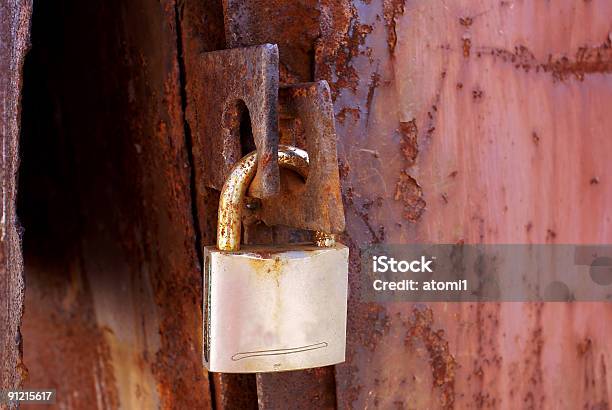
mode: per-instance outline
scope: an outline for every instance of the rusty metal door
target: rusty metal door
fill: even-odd
[[[27,0],[0,1],[0,124],[2,184],[1,297],[0,388],[56,388],[59,408],[314,408],[449,409],[453,408],[602,409],[610,408],[612,309],[611,303],[434,303],[422,305],[365,303],[360,297],[360,248],[377,243],[550,243],[603,244],[612,242],[612,165],[612,117],[608,113],[612,97],[612,5],[606,0],[541,2],[514,1],[302,0],[178,0],[34,1],[33,13]],[[298,372],[252,375],[207,374],[202,366],[201,246],[214,243],[218,191],[208,187],[202,170],[211,170],[221,154],[199,133],[208,120],[202,108],[216,86],[201,81],[201,57],[205,52],[265,43],[279,44],[279,83],[292,84],[325,80],[330,84],[338,143],[341,191],[347,221],[342,240],[351,250],[347,361],[341,365]],[[245,111],[237,106],[238,134],[249,135]],[[291,232],[253,229],[253,236],[287,238]],[[24,228],[22,270],[18,227]],[[30,23],[32,47],[25,55]],[[21,120],[17,102],[21,84]],[[245,138],[240,149],[253,148]]]

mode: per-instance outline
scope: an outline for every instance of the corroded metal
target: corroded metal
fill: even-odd
[[[0,144],[2,151],[0,158],[0,182],[2,197],[0,228],[0,318],[0,390],[14,389],[19,388],[26,375],[25,368],[22,363],[22,348],[20,328],[22,324],[22,315],[24,307],[24,290],[23,263],[21,245],[21,237],[16,208],[17,194],[17,175],[19,160],[19,150],[20,128],[19,120],[22,77],[22,65],[28,48],[32,5],[30,0],[9,0],[0,2]]]
[[[227,48],[243,47],[266,43],[274,43],[279,45],[280,55],[280,78],[282,82],[310,81],[312,77],[312,68],[315,42],[320,35],[320,9],[319,0],[222,0],[225,23],[226,41]]]
[[[241,216],[243,210],[246,191],[255,174],[257,168],[258,156],[257,152],[252,152],[241,159],[230,172],[221,192],[219,203],[217,238],[217,246],[219,250],[228,251],[236,251],[240,249],[241,228],[242,220]],[[279,166],[296,172],[309,180],[309,155],[301,149],[289,146],[279,146],[278,161]],[[334,235],[318,231],[314,233],[315,245],[325,247],[333,246],[335,242]]]
[[[249,148],[248,141],[241,141],[246,131],[240,129],[244,121],[250,121],[253,139],[259,158],[255,178],[249,190],[249,196],[267,200],[255,213],[248,214],[250,218],[264,221],[268,225],[290,225],[302,229],[341,233],[345,225],[339,182],[334,116],[329,87],[326,81],[288,85],[278,88],[278,50],[275,44],[204,53],[199,61],[202,72],[201,83],[207,89],[213,91],[206,94],[197,93],[190,111],[196,123],[192,125],[195,152],[194,157],[198,171],[198,177],[205,186],[220,189],[233,166]],[[313,172],[303,188],[279,192],[279,173],[277,165],[272,159],[276,154],[279,141],[279,112],[283,131],[289,123],[303,131],[301,137],[287,140],[291,145],[300,144],[311,154]],[[204,161],[199,160],[206,157],[205,151],[219,153]],[[281,202],[283,207],[273,206]]]
[[[56,388],[57,408],[89,409],[150,408],[211,409],[209,379],[202,370],[200,336],[202,289],[191,200],[189,146],[185,136],[181,96],[183,86],[177,64],[177,19],[173,5],[148,2],[111,2],[96,0],[84,2],[36,2],[32,22],[32,45],[24,64],[22,126],[19,156],[19,218],[28,233],[23,236],[26,283],[26,304],[21,330],[23,342],[23,363],[18,369],[29,372],[23,389]],[[0,338],[7,337],[15,348],[20,339],[9,329],[0,329]],[[21,81],[1,73],[0,81],[11,81],[16,88]],[[6,93],[10,106],[18,107],[20,98]],[[84,211],[94,224],[79,224],[79,217]],[[17,57],[15,46],[6,42],[9,54]],[[27,18],[22,28],[10,30],[22,34],[29,24]],[[0,13],[0,27],[11,14]],[[13,353],[0,344],[0,355]],[[16,306],[10,312],[22,314]],[[6,304],[0,289],[2,305]]]
[[[322,247],[326,247],[333,246],[335,242],[335,235],[322,232],[318,231],[316,231],[313,235],[314,242],[316,246]]]
[[[205,186],[220,190],[233,165],[242,157],[244,148],[241,144],[241,123],[250,119],[254,143],[259,155],[258,168],[257,172],[261,179],[259,195],[265,197],[278,192],[279,182],[278,166],[276,160],[278,145],[278,130],[277,107],[279,82],[278,77],[278,49],[276,45],[266,44],[251,47],[203,53],[198,61],[199,65],[199,82],[206,93],[198,93],[191,109],[195,124],[191,124],[194,141],[196,165],[202,168],[201,177]],[[215,155],[206,155],[213,151]]]
[[[249,212],[248,217],[262,220],[268,225],[287,225],[309,230],[317,230],[339,234],[344,230],[345,222],[340,187],[337,153],[337,140],[332,102],[329,87],[326,81],[282,86],[279,95],[279,116],[282,122],[291,124],[295,132],[288,131],[283,137],[283,143],[294,144],[303,144],[310,156],[310,172],[305,184],[299,184],[290,190],[284,189],[277,195],[262,199],[262,206],[255,210]],[[248,190],[250,195],[257,196],[261,183],[259,173],[252,184],[253,189]]]

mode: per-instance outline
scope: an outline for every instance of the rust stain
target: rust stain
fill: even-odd
[[[573,58],[564,55],[554,56],[551,53],[545,61],[539,61],[529,48],[523,45],[516,46],[513,51],[497,48],[482,48],[482,52],[501,59],[504,62],[508,62],[514,65],[518,69],[522,69],[526,72],[533,70],[537,72],[551,73],[554,81],[563,81],[573,77],[582,82],[586,75],[599,73],[604,74],[612,73],[612,36],[609,36],[602,44],[594,46],[582,46],[575,52]]]
[[[396,31],[397,18],[403,15],[405,11],[405,6],[406,0],[383,0],[383,15],[387,29],[387,43],[389,52],[393,58],[393,56],[397,42],[397,29]]]
[[[463,36],[462,37],[462,42],[463,52],[463,56],[467,58],[468,57],[470,56],[471,44],[472,46],[471,38],[467,34]]]
[[[288,263],[277,256],[272,256],[272,252],[269,253],[265,252],[258,253],[262,258],[249,258],[249,266],[257,275],[260,279],[266,280],[273,279],[277,287],[280,286],[280,280],[284,271],[284,267]]]
[[[351,344],[347,345],[347,358],[359,353],[353,349],[357,346],[362,347],[370,353],[373,353],[384,337],[388,335],[391,327],[391,318],[384,306],[373,303],[360,304],[358,308],[358,314],[348,316],[347,332],[350,336],[352,340]],[[347,376],[337,380],[337,390],[342,392],[342,395],[347,404],[345,408],[359,408],[359,399],[363,394],[363,389],[368,389],[369,385],[360,383],[358,376],[359,368],[349,360],[346,364],[348,368]],[[352,269],[356,269],[360,264],[359,247],[354,248],[354,244],[351,244],[349,263],[352,265]],[[349,298],[349,311],[351,311],[351,304],[356,302]],[[351,270],[355,273],[359,270]]]
[[[268,43],[278,44],[280,51],[280,78],[282,83],[298,83],[312,80],[312,64],[314,44],[319,35],[320,11],[317,0],[226,0],[222,2],[224,7],[227,48],[233,48]]]
[[[416,120],[412,119],[414,120],[407,122],[400,122],[399,131],[401,135],[400,147],[403,155],[406,161],[406,165],[409,166],[415,165],[414,164],[419,151],[417,138],[418,134],[418,128],[417,130]]]
[[[397,201],[401,200],[404,205],[403,217],[410,222],[417,222],[422,215],[426,207],[426,203],[422,197],[423,195],[422,189],[414,178],[405,171],[401,171],[399,180],[396,185],[396,190],[394,199]]]
[[[455,370],[457,363],[455,359],[450,352],[448,341],[446,341],[444,331],[440,329],[436,330],[433,329],[433,312],[430,308],[422,309],[415,308],[413,311],[413,319],[409,322],[407,332],[405,338],[405,344],[412,347],[419,341],[424,343],[428,353],[431,365],[433,380],[433,387],[440,390],[440,405],[442,409],[453,409],[455,397]]]
[[[360,118],[361,114],[360,110],[359,108],[351,107],[343,107],[336,116],[336,119],[340,124],[344,124],[346,120],[349,115],[353,118],[354,121],[356,121]]]
[[[315,78],[325,78],[329,83],[334,101],[341,89],[349,89],[356,93],[359,80],[359,75],[351,63],[353,58],[365,52],[359,49],[363,45],[368,34],[372,33],[372,26],[361,24],[358,18],[357,10],[350,0],[333,1],[329,0],[321,0],[321,13],[325,16],[320,23],[321,37],[316,41],[315,52],[315,63],[316,69]]]
[[[474,88],[476,89],[473,89],[472,94],[473,100],[476,101],[482,99],[483,95],[484,94],[482,90],[478,88]]]
[[[473,18],[468,16],[469,17],[465,17],[459,18],[459,20],[460,24],[465,27],[469,27],[471,26],[473,22]]]
[[[439,93],[436,97],[436,104],[435,104],[431,106],[431,110],[427,112],[428,124],[425,134],[426,137],[431,138],[433,135],[435,130],[435,126],[438,108],[437,110],[437,104],[439,100]]]
[[[285,408],[289,402],[292,408],[299,409],[310,409],[331,410],[336,409],[336,396],[334,378],[333,366],[309,369],[302,371],[274,373],[262,373],[257,376],[259,382],[264,382],[274,388],[257,398],[261,409],[269,409],[280,408],[279,403]],[[296,395],[304,398],[304,404],[300,405],[295,399]]]
[[[394,198],[397,201],[401,200],[404,205],[404,210],[403,217],[412,222],[416,222],[421,216],[425,209],[426,204],[422,197],[423,195],[422,189],[415,179],[408,173],[408,169],[414,165],[419,152],[418,141],[418,128],[415,119],[407,122],[400,122],[398,131],[401,135],[400,147],[405,163],[405,168],[400,174],[396,187]],[[436,128],[432,126],[428,130],[428,135]],[[430,121],[434,121],[433,115],[429,113]]]
[[[459,22],[464,28],[465,26],[465,31],[461,38],[463,54],[464,57],[466,58],[470,57],[472,44],[471,35],[468,30],[473,23],[474,17],[466,16],[468,17],[463,17],[459,18]],[[480,54],[477,55],[480,57]]]
[[[528,342],[528,350],[526,353],[524,363],[524,377],[528,377],[529,388],[523,397],[523,406],[527,409],[537,409],[544,408],[545,396],[541,390],[543,381],[542,356],[544,344],[542,317],[543,303],[533,304],[535,323]]]

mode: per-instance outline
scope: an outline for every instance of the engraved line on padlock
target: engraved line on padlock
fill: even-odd
[[[285,349],[261,350],[260,351],[246,352],[238,353],[232,356],[232,360],[236,361],[247,358],[251,357],[269,355],[278,355],[296,353],[318,349],[327,347],[329,343],[325,342],[321,342],[310,345],[300,347]]]
[[[346,309],[348,262],[348,247],[334,242],[333,235],[315,232],[315,242],[330,247],[318,247],[313,245],[267,246],[245,246],[240,250],[241,213],[247,188],[255,173],[257,157],[252,153],[243,158],[234,168],[225,184],[219,203],[218,247],[205,247],[205,297],[204,362],[209,371],[226,372],[262,372],[291,370],[335,364],[344,361],[346,333]],[[308,158],[305,151],[282,145],[279,150],[279,165],[296,171],[306,178],[308,174]]]

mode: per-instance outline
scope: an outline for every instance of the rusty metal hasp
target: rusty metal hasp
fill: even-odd
[[[279,68],[278,49],[276,45],[266,44],[257,46],[204,53],[200,61],[202,88],[207,92],[196,95],[193,102],[196,120],[192,127],[195,142],[194,153],[201,183],[208,187],[220,190],[233,165],[241,158],[246,147],[241,145],[241,124],[246,109],[250,115],[252,134],[258,157],[257,172],[248,192],[249,196],[261,199],[260,205],[245,214],[245,219],[264,221],[268,226],[283,225],[309,230],[319,230],[332,233],[340,233],[344,230],[345,222],[340,190],[334,116],[330,90],[326,81],[279,86]],[[276,159],[279,141],[306,149],[310,158],[310,171],[305,182],[280,190],[280,175]]]
[[[223,183],[231,168],[243,155],[240,140],[240,121],[245,107],[250,115],[253,138],[259,157],[257,172],[263,181],[261,187],[263,197],[279,192],[279,171],[276,159],[278,150],[278,120],[277,112],[279,81],[278,63],[279,59],[277,45],[265,44],[259,46],[202,53],[200,62],[202,86],[206,93],[196,100],[198,115],[193,132],[199,150],[210,150],[213,154],[199,153],[201,157],[206,157],[208,161],[202,161],[202,179],[205,186],[221,190]]]
[[[319,230],[336,234],[341,233],[345,226],[344,210],[340,190],[337,151],[337,140],[330,89],[326,81],[319,81],[310,83],[294,84],[281,86],[280,93],[279,116],[281,120],[281,143],[300,146],[308,152],[310,163],[310,168],[306,181],[290,190],[284,189],[277,195],[262,199],[261,206],[246,213],[248,217],[263,221],[269,226],[278,225],[293,226],[308,230]],[[251,186],[258,186],[258,175]],[[258,195],[250,191],[251,196]]]

